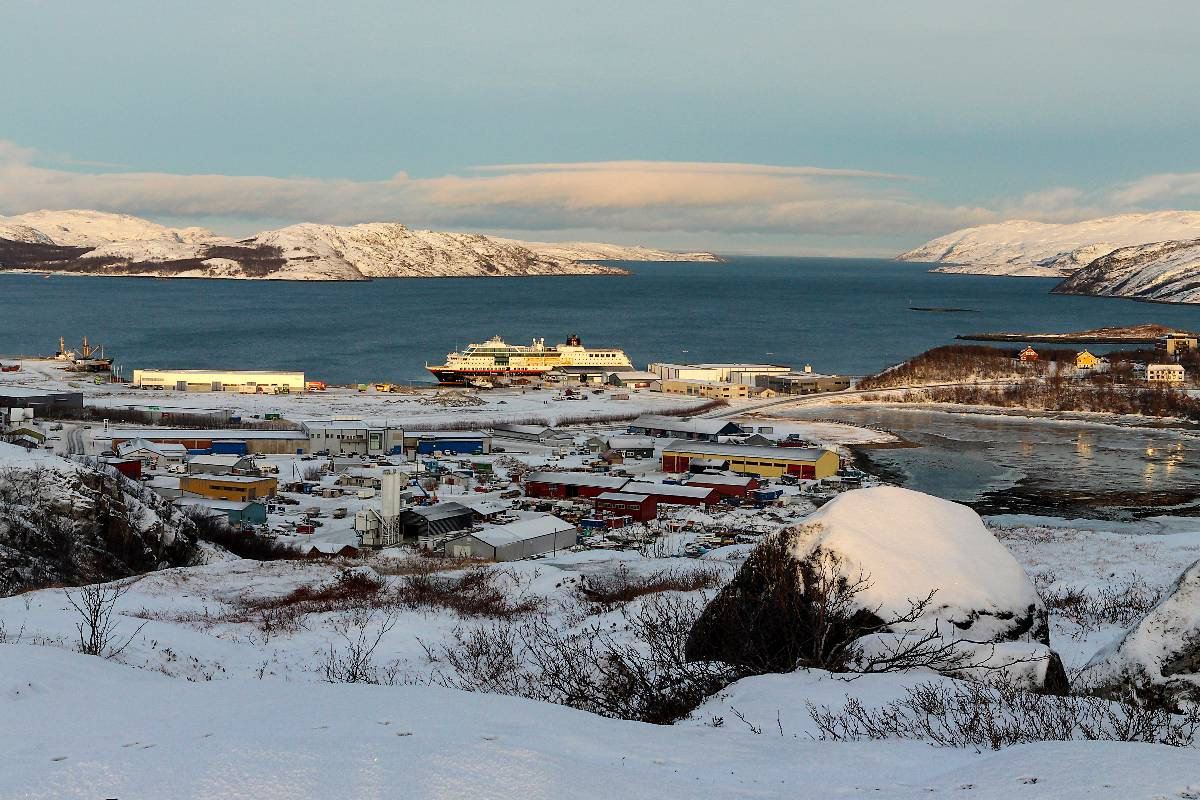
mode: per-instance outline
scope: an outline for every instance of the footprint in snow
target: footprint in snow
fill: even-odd
[[[483,735],[481,738],[486,741],[495,741],[498,737],[494,735]]]
[[[414,734],[410,731],[399,731],[395,733],[397,734],[395,735],[403,737],[406,736],[411,736]]]
[[[65,756],[59,756],[57,757],[53,757],[52,756],[51,761],[56,762],[60,762],[65,760],[68,758]]]

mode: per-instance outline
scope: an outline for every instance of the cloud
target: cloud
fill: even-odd
[[[931,233],[991,219],[987,209],[947,206],[915,197],[908,191],[914,177],[866,170],[731,163],[633,161],[492,165],[473,168],[463,174],[415,179],[402,171],[380,181],[138,172],[79,172],[40,164],[34,151],[0,140],[0,214],[14,214],[40,208],[84,207],[155,217],[241,219],[266,222],[313,221],[343,224],[395,219],[416,226],[553,231],[584,228],[632,232],[763,233],[788,234]]]
[[[1111,201],[1124,205],[1137,206],[1179,202],[1184,199],[1200,200],[1200,171],[1190,173],[1165,173],[1146,176],[1120,186],[1110,192]]]

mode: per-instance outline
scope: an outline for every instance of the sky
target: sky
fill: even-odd
[[[1069,221],[1128,211],[1200,207],[1199,3],[1189,0],[1038,0],[709,2],[705,0],[441,2],[178,1],[5,0],[0,45],[0,215],[46,208],[99,208],[236,235],[304,220],[342,224],[379,220],[548,241],[588,239],[736,253],[890,255],[955,229],[1012,218]]]

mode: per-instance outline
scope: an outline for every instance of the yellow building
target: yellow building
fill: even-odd
[[[819,479],[835,475],[840,467],[840,460],[836,453],[822,448],[755,446],[684,440],[674,440],[662,450],[662,471],[673,473],[685,472],[691,469],[693,459],[705,461],[706,466],[715,461],[724,463],[729,471],[769,478],[777,478],[786,474],[805,479]]]
[[[278,484],[276,478],[234,475],[214,475],[201,474],[181,476],[179,489],[184,493],[213,499],[243,501],[262,499],[276,494]]]
[[[1086,350],[1077,353],[1075,360],[1075,365],[1077,369],[1093,369],[1100,363],[1100,359]]]
[[[774,390],[758,388],[750,385],[707,380],[681,379],[664,379],[659,382],[659,390],[664,393],[690,396],[708,399],[744,399],[776,396]]]
[[[266,394],[299,393],[307,390],[304,372],[204,370],[164,370],[134,369],[131,383],[137,388],[155,388],[194,392],[233,392]]]

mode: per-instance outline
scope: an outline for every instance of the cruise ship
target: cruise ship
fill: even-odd
[[[470,345],[460,352],[448,353],[445,364],[436,366],[425,364],[427,368],[441,384],[460,385],[480,382],[492,378],[519,377],[540,377],[558,367],[596,367],[628,370],[632,368],[630,360],[622,350],[615,348],[585,348],[577,335],[572,334],[565,343],[547,347],[543,339],[536,339],[528,346],[507,344],[498,335],[483,343]]]

